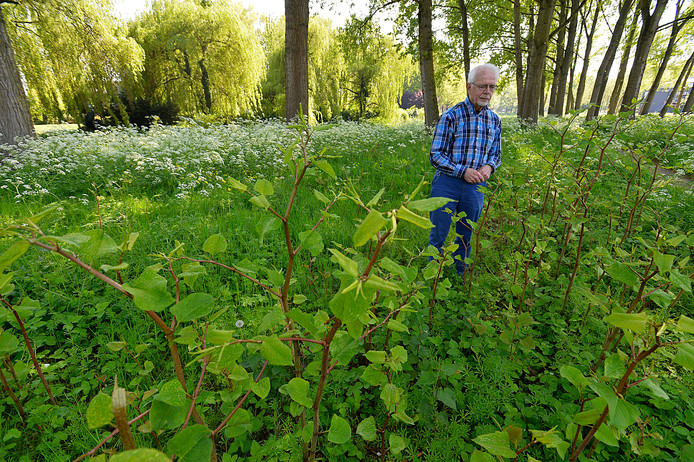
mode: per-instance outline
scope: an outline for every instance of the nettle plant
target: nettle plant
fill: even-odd
[[[248,397],[254,394],[258,401],[289,399],[289,411],[298,424],[292,433],[301,447],[304,461],[322,457],[326,445],[342,445],[352,442],[354,423],[326,406],[323,398],[333,370],[361,362],[362,381],[375,388],[382,404],[379,413],[360,420],[355,430],[383,461],[389,454],[400,454],[408,445],[391,423],[415,424],[407,412],[407,394],[393,381],[407,359],[407,351],[400,345],[390,346],[391,333],[407,332],[406,316],[424,302],[426,285],[422,283],[415,268],[405,267],[382,255],[384,246],[390,245],[403,222],[423,228],[431,226],[426,214],[448,199],[415,199],[425,180],[396,208],[382,212],[377,209],[383,190],[365,204],[348,182],[345,191],[330,198],[313,189],[313,198],[323,211],[318,221],[296,236],[292,233],[292,212],[299,198],[302,181],[309,170],[317,168],[332,178],[337,178],[325,152],[311,154],[308,148],[313,133],[328,126],[311,128],[301,115],[295,142],[281,151],[294,183],[282,209],[271,182],[261,178],[251,186],[229,177],[229,183],[259,209],[260,241],[267,232],[281,231],[284,240],[285,264],[282,269],[252,261],[224,262],[214,258],[225,251],[229,243],[220,233],[208,237],[202,247],[207,257],[185,255],[183,243],[177,243],[172,251],[156,255],[158,261],[144,270],[135,280],[124,281],[121,272],[128,267],[127,256],[136,244],[139,233],[131,233],[120,245],[101,229],[61,236],[46,234],[39,225],[52,209],[5,228],[3,234],[18,239],[0,258],[0,300],[13,319],[12,327],[0,333],[0,354],[11,355],[22,348],[16,333],[20,333],[50,401],[57,404],[35,354],[23,322],[30,322],[30,312],[24,305],[29,302],[10,303],[13,292],[11,265],[33,247],[59,255],[128,298],[150,318],[164,336],[175,376],[144,392],[124,389],[113,376],[111,393],[100,392],[90,400],[85,419],[89,428],[115,427],[112,432],[78,460],[92,456],[105,461],[106,453],[96,455],[118,434],[124,451],[109,458],[114,461],[169,460],[217,460],[217,447],[224,438],[227,442],[247,433],[252,428]],[[317,259],[325,254],[320,228],[338,200],[351,200],[363,209],[365,216],[354,233],[352,247],[329,248],[336,281],[328,305],[309,308],[313,303],[298,288],[296,267],[302,253]],[[212,266],[250,282],[275,302],[252,336],[237,329],[224,330],[226,308],[217,306],[215,295],[197,290],[198,281]],[[272,391],[270,378],[264,375],[270,366],[287,367],[290,379]],[[208,386],[221,395],[222,405],[205,415],[206,404],[200,402]],[[0,377],[24,421],[27,415],[3,372]],[[370,342],[373,332],[388,330],[381,350]],[[126,349],[141,370],[152,370],[151,362],[142,366],[137,358],[143,348]],[[118,340],[107,345],[114,352],[128,347]],[[149,448],[138,448],[136,441],[146,441]],[[179,351],[183,345],[191,354]]]

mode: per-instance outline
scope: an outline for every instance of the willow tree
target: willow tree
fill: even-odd
[[[342,52],[342,46],[338,38],[338,31],[334,28],[330,20],[313,17],[309,26],[308,48],[309,72],[308,78],[309,104],[312,114],[319,121],[328,120],[340,115],[346,102],[346,97],[342,89],[345,83],[347,68],[346,60]]]
[[[26,86],[29,105],[33,118],[48,121],[54,121],[71,118],[79,121],[89,104],[96,109],[109,108],[111,101],[117,98],[117,89],[137,79],[142,64],[142,51],[134,41],[127,38],[124,31],[110,12],[110,1],[95,2],[88,0],[13,0],[0,2],[1,13],[4,17],[11,50],[15,56],[18,70]],[[2,53],[7,56],[7,45]]]
[[[260,84],[265,68],[265,55],[251,18],[246,11],[226,0],[199,3],[192,0],[155,0],[152,9],[131,26],[131,33],[145,51],[145,66],[142,82],[142,91],[145,98],[158,102],[174,101],[183,113],[193,115],[197,113],[212,114],[224,117],[236,117],[253,113],[257,108],[261,97]]]

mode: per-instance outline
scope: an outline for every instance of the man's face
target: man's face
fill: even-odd
[[[497,85],[497,79],[494,72],[482,68],[477,74],[475,78],[475,82],[467,83],[467,88],[468,96],[475,109],[479,110],[488,105],[493,94],[493,90],[487,88],[488,85]]]

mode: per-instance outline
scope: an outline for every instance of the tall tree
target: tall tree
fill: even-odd
[[[664,117],[670,109],[670,106],[682,83],[686,84],[692,66],[694,66],[694,51],[692,53],[684,65],[665,103],[660,111],[660,117]],[[677,104],[674,106],[677,107]]]
[[[612,31],[611,38],[596,75],[590,101],[591,106],[588,110],[586,116],[586,121],[595,118],[599,113],[603,97],[607,84],[611,68],[627,21],[631,13],[631,8],[633,4],[633,0],[621,0],[621,5],[619,11],[617,20]]]
[[[297,116],[300,108],[306,115],[309,111],[308,102],[308,39],[309,17],[309,0],[285,0],[285,51],[286,55],[285,78],[285,118],[290,120]]]
[[[645,100],[641,110],[641,114],[649,113],[652,102],[659,87],[663,76],[667,68],[668,63],[672,55],[679,34],[682,29],[692,18],[692,8],[690,8],[690,12],[683,17],[680,17],[680,12],[685,0],[677,0],[675,10],[675,15],[671,27],[671,32],[666,49],[655,77],[649,89]]]
[[[522,121],[533,124],[537,123],[540,111],[540,101],[543,97],[544,72],[550,32],[556,0],[537,0],[538,13],[534,32],[530,41],[525,82],[524,87],[523,98],[519,105],[518,118]]]
[[[574,49],[575,45],[578,25],[579,13],[579,9],[581,5],[581,0],[571,0],[571,4],[568,21],[568,29],[566,41],[566,45],[561,55],[557,54],[556,63],[556,69],[554,77],[553,88],[556,81],[556,89],[553,103],[549,112],[551,114],[555,114],[561,117],[564,113],[564,101],[566,94],[568,76],[574,60],[575,53]]]
[[[34,129],[30,114],[27,98],[23,88],[19,71],[5,23],[3,9],[0,3],[0,143],[16,144],[16,139],[35,136]]]
[[[634,59],[621,103],[621,111],[626,111],[632,108],[632,100],[637,98],[653,40],[657,31],[658,25],[663,12],[667,4],[668,0],[657,0],[654,10],[651,13],[651,0],[639,0],[638,4],[642,19],[642,26],[636,48]]]
[[[635,13],[626,39],[623,45],[622,55],[618,71],[614,83],[613,89],[608,108],[608,114],[616,114],[619,101],[622,94],[622,89],[632,48],[634,44],[634,38],[638,22],[638,13]]]
[[[581,9],[581,16],[582,18],[581,25],[585,33],[586,39],[586,45],[583,57],[583,64],[576,93],[574,105],[574,110],[580,110],[584,93],[593,41],[594,36],[597,28],[598,20],[602,8],[601,3],[597,2],[595,4],[591,3],[588,9],[594,13],[590,29],[587,26],[587,15],[588,11],[585,12]]]
[[[422,80],[425,117],[425,127],[433,127],[438,119],[439,115],[434,68],[433,40],[432,23],[432,0],[419,0],[418,16],[420,72]]]

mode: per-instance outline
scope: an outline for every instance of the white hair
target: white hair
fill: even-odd
[[[484,70],[495,73],[496,79],[497,81],[500,76],[500,71],[498,67],[489,63],[479,65],[471,69],[468,76],[467,82],[474,83],[477,75],[480,71]]]

